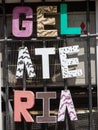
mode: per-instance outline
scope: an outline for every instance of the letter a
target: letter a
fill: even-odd
[[[18,60],[17,65],[16,76],[17,80],[19,78],[23,78],[24,64],[26,68],[27,69],[28,77],[31,78],[35,77],[35,74],[33,65],[31,61],[29,52],[27,47],[21,47],[19,50]]]
[[[71,94],[69,90],[62,90],[61,95],[59,108],[58,117],[58,122],[63,121],[64,121],[65,117],[66,108],[67,108],[69,116],[72,121],[75,120],[77,120],[77,117],[74,106],[72,99]]]

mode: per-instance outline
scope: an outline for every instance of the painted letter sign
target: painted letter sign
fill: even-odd
[[[33,16],[32,9],[29,7],[15,7],[13,11],[12,27],[12,32],[15,37],[30,37],[33,31],[33,21],[30,20],[31,18],[32,20]],[[24,20],[22,20],[21,17],[20,17],[22,13],[23,14],[24,14],[26,19]],[[21,19],[21,20],[21,24],[20,22],[20,18]],[[29,19],[29,20],[25,20],[28,19]]]
[[[19,78],[23,78],[24,66],[26,68],[28,75],[29,78],[35,77],[35,75],[34,68],[32,62],[30,58],[29,52],[27,47],[21,47],[20,49],[19,47],[19,52],[17,65],[16,76],[17,80]]]
[[[56,97],[56,93],[54,92],[37,92],[36,95],[37,100],[38,99],[42,99],[43,101],[43,108],[44,112],[43,110],[43,116],[37,116],[36,121],[38,123],[56,123],[56,116],[50,116],[50,99],[55,99]]]
[[[45,14],[50,14],[50,13],[52,14],[50,15],[58,13],[57,12],[57,6],[41,6],[37,7],[37,23],[36,27],[37,37],[56,37],[58,36],[58,32],[60,32],[60,35],[81,34],[81,28],[79,27],[68,27],[68,22],[67,5],[65,4],[60,4],[60,12],[59,21],[60,23],[59,28],[60,26],[59,30],[55,28],[53,29],[45,29],[46,24],[47,26],[51,26],[51,27],[55,25],[56,25],[56,21],[55,17],[50,17],[52,18],[46,17],[45,18]],[[16,7],[13,9],[12,26],[12,34],[16,37],[30,37],[32,35],[33,31],[33,22],[32,18],[34,18],[33,13],[33,12],[32,8],[27,6],[22,7],[18,6],[20,7]],[[25,19],[23,19],[22,15],[26,16],[25,17]]]
[[[81,29],[79,28],[69,28],[68,25],[68,20],[67,9],[67,5],[65,4],[61,4],[60,9],[61,13],[60,11],[60,26],[61,28],[60,33],[64,35],[67,34],[81,34]]]
[[[39,37],[57,37],[60,32],[60,35],[66,35],[81,34],[81,29],[76,27],[68,27],[68,22],[67,5],[65,4],[60,4],[60,8],[59,23],[60,23],[59,27],[60,30],[56,29],[56,18],[52,16],[51,18],[44,15],[49,14],[56,14],[58,10],[57,6],[38,6],[36,10],[37,10],[36,25],[34,29],[33,27],[33,17],[34,19],[33,13],[33,9],[30,7],[26,6],[22,6],[16,7],[13,9],[12,23],[12,35],[18,38],[26,38],[31,37],[33,33],[35,28],[36,30],[36,36]],[[63,121],[65,120],[66,112],[66,108],[67,108],[70,119],[71,120],[77,120],[77,116],[76,113],[72,99],[71,94],[69,90],[62,90],[60,100],[59,108],[58,112],[58,116],[59,117],[50,115],[50,100],[56,99],[56,92],[36,92],[36,99],[42,99],[43,107],[43,111],[42,116],[36,116],[36,122],[39,123],[54,123],[58,122]],[[22,120],[22,115],[26,122],[34,122],[34,121],[31,115],[28,110],[35,106],[35,97],[33,92],[31,91],[24,91],[16,90],[18,91],[14,91],[14,121],[17,122],[21,122]],[[80,60],[76,57],[72,58],[68,58],[68,55],[71,55],[79,52],[79,46],[76,45],[74,46],[61,47],[58,49],[59,53],[59,58],[61,67],[62,77],[63,78],[70,78],[77,77],[82,75],[82,70],[80,69],[69,70],[69,66],[78,65]],[[32,78],[36,76],[34,68],[34,64],[32,62],[29,52],[28,48],[25,46],[19,48],[17,65],[16,74],[16,79],[23,78],[24,70],[25,68],[29,78]],[[51,55],[55,55],[56,52],[54,47],[49,48],[49,47],[45,48],[35,48],[35,56],[41,55],[42,61],[42,73],[43,79],[49,79],[50,77],[49,60],[49,56]],[[47,29],[44,27],[48,26],[55,27],[52,29]]]
[[[81,69],[73,70],[69,71],[68,66],[76,65],[80,63],[79,62],[78,58],[69,58],[68,60],[67,55],[70,54],[68,55],[72,54],[80,52],[79,51],[79,46],[71,46],[69,47],[65,47],[59,48],[59,53],[61,65],[62,73],[62,77],[64,78],[68,78],[77,77],[82,75],[82,70]]]
[[[28,109],[29,109],[33,107],[35,102],[34,97],[34,93],[30,91],[15,91],[14,94],[14,121],[16,121],[21,122],[22,120],[21,116],[23,116],[25,118],[26,122],[34,122],[33,118],[31,116],[28,111]]]
[[[58,122],[66,120],[65,119],[66,112],[66,108],[67,108],[70,119],[70,120],[74,121],[72,120],[77,120],[77,116],[74,106],[72,99],[71,94],[69,90],[63,90],[61,93],[60,102],[58,116]]]

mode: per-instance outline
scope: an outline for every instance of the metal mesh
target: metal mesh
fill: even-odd
[[[76,121],[70,121],[70,119],[68,124],[69,126],[69,130],[89,130],[89,113],[79,113],[81,114],[77,114],[78,118],[78,120]],[[56,130],[65,129],[65,120],[64,122],[47,124],[47,129],[50,130]],[[36,123],[26,123],[26,125],[27,129],[32,130],[42,130],[44,128],[44,124]],[[24,125],[24,124],[23,122],[19,123],[14,123],[13,120],[10,120],[9,127],[10,125],[10,130],[19,130],[23,129]],[[93,130],[98,130],[98,112],[93,112]],[[4,128],[3,126],[4,130],[5,130],[5,124],[4,126],[5,122],[5,113],[3,113],[3,124]],[[35,118],[36,116],[33,117],[35,121]]]
[[[36,85],[40,85],[40,87],[42,83],[43,85],[42,74],[42,61],[41,56],[35,56],[35,48],[43,48],[43,46],[44,46],[42,41],[33,41],[31,42],[24,42],[24,46],[28,46],[27,47],[29,51],[32,62],[34,65],[35,70],[36,74],[36,78],[30,79],[27,77],[26,78],[26,82],[27,86],[33,85],[31,84],[38,86]],[[46,47],[55,47],[56,49],[56,54],[51,56],[49,56],[49,61],[50,75],[50,79],[48,80],[48,84],[50,84],[50,85],[54,83],[54,85],[58,84],[59,83],[57,82],[62,83],[61,80],[62,82],[61,75],[60,64],[58,52],[58,48],[63,46],[63,41],[61,40],[56,40],[48,42],[46,41],[45,43]],[[18,55],[18,50],[20,46],[21,48],[22,44],[21,42],[9,42],[7,43],[8,47],[8,70],[9,78],[8,76],[9,86],[21,86],[22,84],[22,80],[20,79],[16,81],[15,74],[16,74],[16,70]],[[58,78],[59,80],[57,81],[56,79]]]
[[[72,130],[88,130],[89,128],[89,113],[80,113],[82,114],[78,114],[78,121],[76,121],[72,123],[72,128],[73,126]],[[98,130],[98,123],[97,125],[98,119],[98,112],[94,112],[93,115],[93,130]]]
[[[36,79],[28,79],[28,77],[26,77],[26,84],[27,88],[29,86],[31,87],[32,85],[37,87],[38,86],[43,86],[42,73],[42,61],[40,57],[41,56],[35,56],[34,51],[35,48],[51,47],[55,47],[56,49],[56,55],[51,57],[51,55],[49,60],[50,66],[50,78],[51,79],[47,80],[47,85],[52,86],[59,86],[59,87],[63,86],[64,89],[64,83],[61,77],[60,65],[59,61],[58,48],[60,47],[64,47],[64,44],[62,40],[52,40],[50,41],[45,41],[45,46],[43,42],[44,41],[32,41],[24,42],[24,46],[27,46],[29,50],[31,58],[35,68],[36,74]],[[21,40],[17,42],[14,41],[14,38],[13,41],[7,42],[8,49],[5,51],[8,51],[8,82],[9,87],[20,87],[23,85],[23,81],[22,79],[16,80],[15,76],[16,70],[17,61],[18,55],[18,50],[22,45],[22,44]],[[83,114],[78,114],[78,121],[72,122],[68,121],[69,126],[69,130],[88,130],[89,128],[89,113],[81,113]],[[43,124],[31,123],[24,123],[24,121],[20,123],[15,123],[15,128],[14,128],[12,115],[8,115],[10,116],[9,124],[10,128],[7,129],[14,130],[19,130],[24,129],[24,125],[25,126],[30,130],[39,130],[43,129],[44,130],[45,128]],[[61,123],[51,124],[46,124],[48,130],[62,130],[66,129],[65,122]],[[98,130],[97,119],[98,121],[98,113],[96,112],[94,113],[93,114],[93,130]],[[7,28],[8,29],[4,31],[9,31],[9,33],[8,32],[4,32],[5,34],[7,33],[10,34],[11,30],[9,30],[9,26],[11,26],[11,23],[9,19],[8,18]],[[5,126],[5,118],[4,121],[4,130],[6,129]],[[72,7],[74,7],[72,2],[71,8],[72,9],[73,9]],[[4,118],[7,116],[4,112]],[[1,33],[3,29],[2,30],[3,25],[1,28]],[[4,24],[5,27],[6,23],[6,22]],[[10,8],[7,9],[10,10]],[[0,33],[2,34],[1,36],[4,34]],[[76,7],[75,10],[76,12]],[[83,7],[85,6],[81,6]],[[80,8],[78,9],[80,10]],[[79,4],[80,6],[80,3]],[[86,6],[85,7],[86,9]]]

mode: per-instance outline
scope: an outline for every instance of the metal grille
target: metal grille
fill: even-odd
[[[98,123],[98,113],[96,112],[92,113],[92,106],[93,108],[92,99],[92,95],[91,76],[91,72],[88,72],[88,77],[89,83],[86,89],[88,95],[85,99],[89,102],[86,104],[86,108],[89,108],[89,113],[86,112],[81,114],[77,113],[78,114],[78,118],[79,120],[75,122],[71,122],[67,116],[65,120],[65,121],[61,123],[51,124],[45,124],[27,123],[23,121],[24,122],[19,123],[15,123],[13,120],[13,91],[15,89],[29,89],[35,92],[39,90],[48,91],[49,88],[46,86],[52,86],[52,87],[51,91],[56,90],[58,95],[56,102],[52,109],[58,109],[59,97],[61,89],[69,88],[71,86],[67,86],[66,81],[64,81],[61,77],[60,65],[58,52],[58,48],[60,47],[64,47],[65,41],[67,37],[60,37],[60,39],[53,39],[49,40],[45,39],[41,40],[35,39],[37,40],[22,40],[16,39],[16,42],[13,36],[11,40],[10,41],[7,35],[8,31],[8,26],[6,22],[6,10],[5,0],[2,0],[1,9],[3,22],[3,40],[1,37],[0,41],[4,44],[2,44],[3,56],[4,57],[3,62],[3,78],[4,82],[2,90],[5,94],[5,98],[3,106],[4,128],[4,130],[22,130],[20,129],[27,130],[27,129],[34,130],[42,130],[40,129],[47,130],[65,130],[63,129],[70,130],[79,130],[77,129],[84,130],[97,130],[98,128],[97,121]],[[18,49],[23,45],[28,47],[33,64],[34,62],[34,66],[36,73],[36,79],[28,79],[27,77],[22,80],[21,79],[16,81],[15,78],[16,69],[18,53]],[[42,62],[40,56],[35,56],[34,49],[36,48],[40,48],[43,47],[55,47],[56,49],[56,55],[51,57],[51,55],[49,60],[50,64],[50,79],[46,81],[42,80]],[[89,21],[90,23],[89,17],[90,9],[89,5],[90,1],[88,0],[86,2],[86,6],[84,6],[88,9],[86,10],[87,14],[87,31],[89,34]],[[90,60],[90,44],[89,46],[90,40],[90,35],[89,35],[85,35],[87,42],[88,47],[87,50],[88,56],[89,62]],[[21,0],[21,1],[21,5],[23,6],[25,1]],[[90,71],[90,62],[89,63],[88,61],[88,67]],[[31,88],[32,86],[33,84],[33,87],[38,87],[37,90],[33,88]],[[8,107],[10,102],[10,105],[12,108]],[[43,4],[45,4],[45,1],[43,0]],[[96,37],[98,35],[91,35]],[[39,108],[40,109],[38,104],[37,108]],[[57,78],[59,79],[57,81],[56,77]],[[36,116],[35,114],[34,119]],[[77,36],[72,36],[75,37]],[[75,89],[74,92],[76,91]]]
[[[47,82],[50,86],[54,85],[55,87],[59,82],[59,86],[63,86],[62,81],[63,81],[61,77],[61,69],[59,57],[58,50],[58,48],[63,46],[64,43],[63,40],[55,40],[53,41],[46,41],[45,44],[47,48],[50,47],[55,47],[56,49],[56,54],[49,57],[49,61],[50,65],[49,63],[50,73],[50,78]],[[36,78],[28,79],[30,78],[26,77],[26,82],[27,86],[31,86],[33,83],[33,86],[37,86],[36,87],[40,85],[41,86],[43,85],[42,74],[42,61],[41,56],[35,56],[35,48],[43,48],[43,41],[34,41],[30,42],[24,42],[24,46],[28,46],[27,47],[29,51],[32,62],[34,65],[36,76]],[[22,45],[22,43],[16,42],[7,42],[8,48],[8,75],[9,73],[8,78],[9,86],[15,87],[20,86],[22,86],[22,80],[20,79],[16,81],[15,79],[16,79],[15,77],[17,64],[18,54],[19,47],[23,46]],[[56,79],[58,75],[59,77],[59,78],[58,82]]]
[[[80,130],[78,129],[83,130],[88,130],[89,128],[89,113],[81,113],[76,115],[78,115],[78,121],[72,122],[69,121],[69,130]],[[51,130],[49,129],[54,130],[64,129],[65,125],[65,122],[61,122],[63,123],[59,123],[55,124],[56,123],[52,124],[48,124],[48,130]],[[27,126],[28,129],[31,130],[39,130],[43,129],[43,124],[32,123],[28,123]],[[93,115],[94,119],[93,117],[93,130],[98,130],[98,123],[97,125],[98,119],[98,112],[94,112]],[[14,130],[13,128],[15,127],[15,130],[20,130],[23,129],[23,124],[21,123],[11,124],[14,122],[11,123],[10,121],[10,130]],[[5,121],[5,114],[4,112],[3,117],[4,123]]]

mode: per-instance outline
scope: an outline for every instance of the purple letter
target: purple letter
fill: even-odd
[[[70,120],[74,121],[72,120],[77,120],[77,116],[76,113],[72,99],[71,94],[69,90],[62,90],[60,100],[59,110],[58,115],[58,122],[63,121],[64,121],[65,117],[66,108],[67,108],[70,119]]]
[[[30,21],[31,18],[33,17],[32,10],[30,7],[15,7],[13,11],[12,27],[12,32],[14,36],[19,37],[27,37],[31,36],[33,27],[33,25],[32,21]],[[24,21],[20,16],[21,16],[24,15],[25,17],[25,20]],[[26,19],[30,19],[28,20],[26,20]]]

